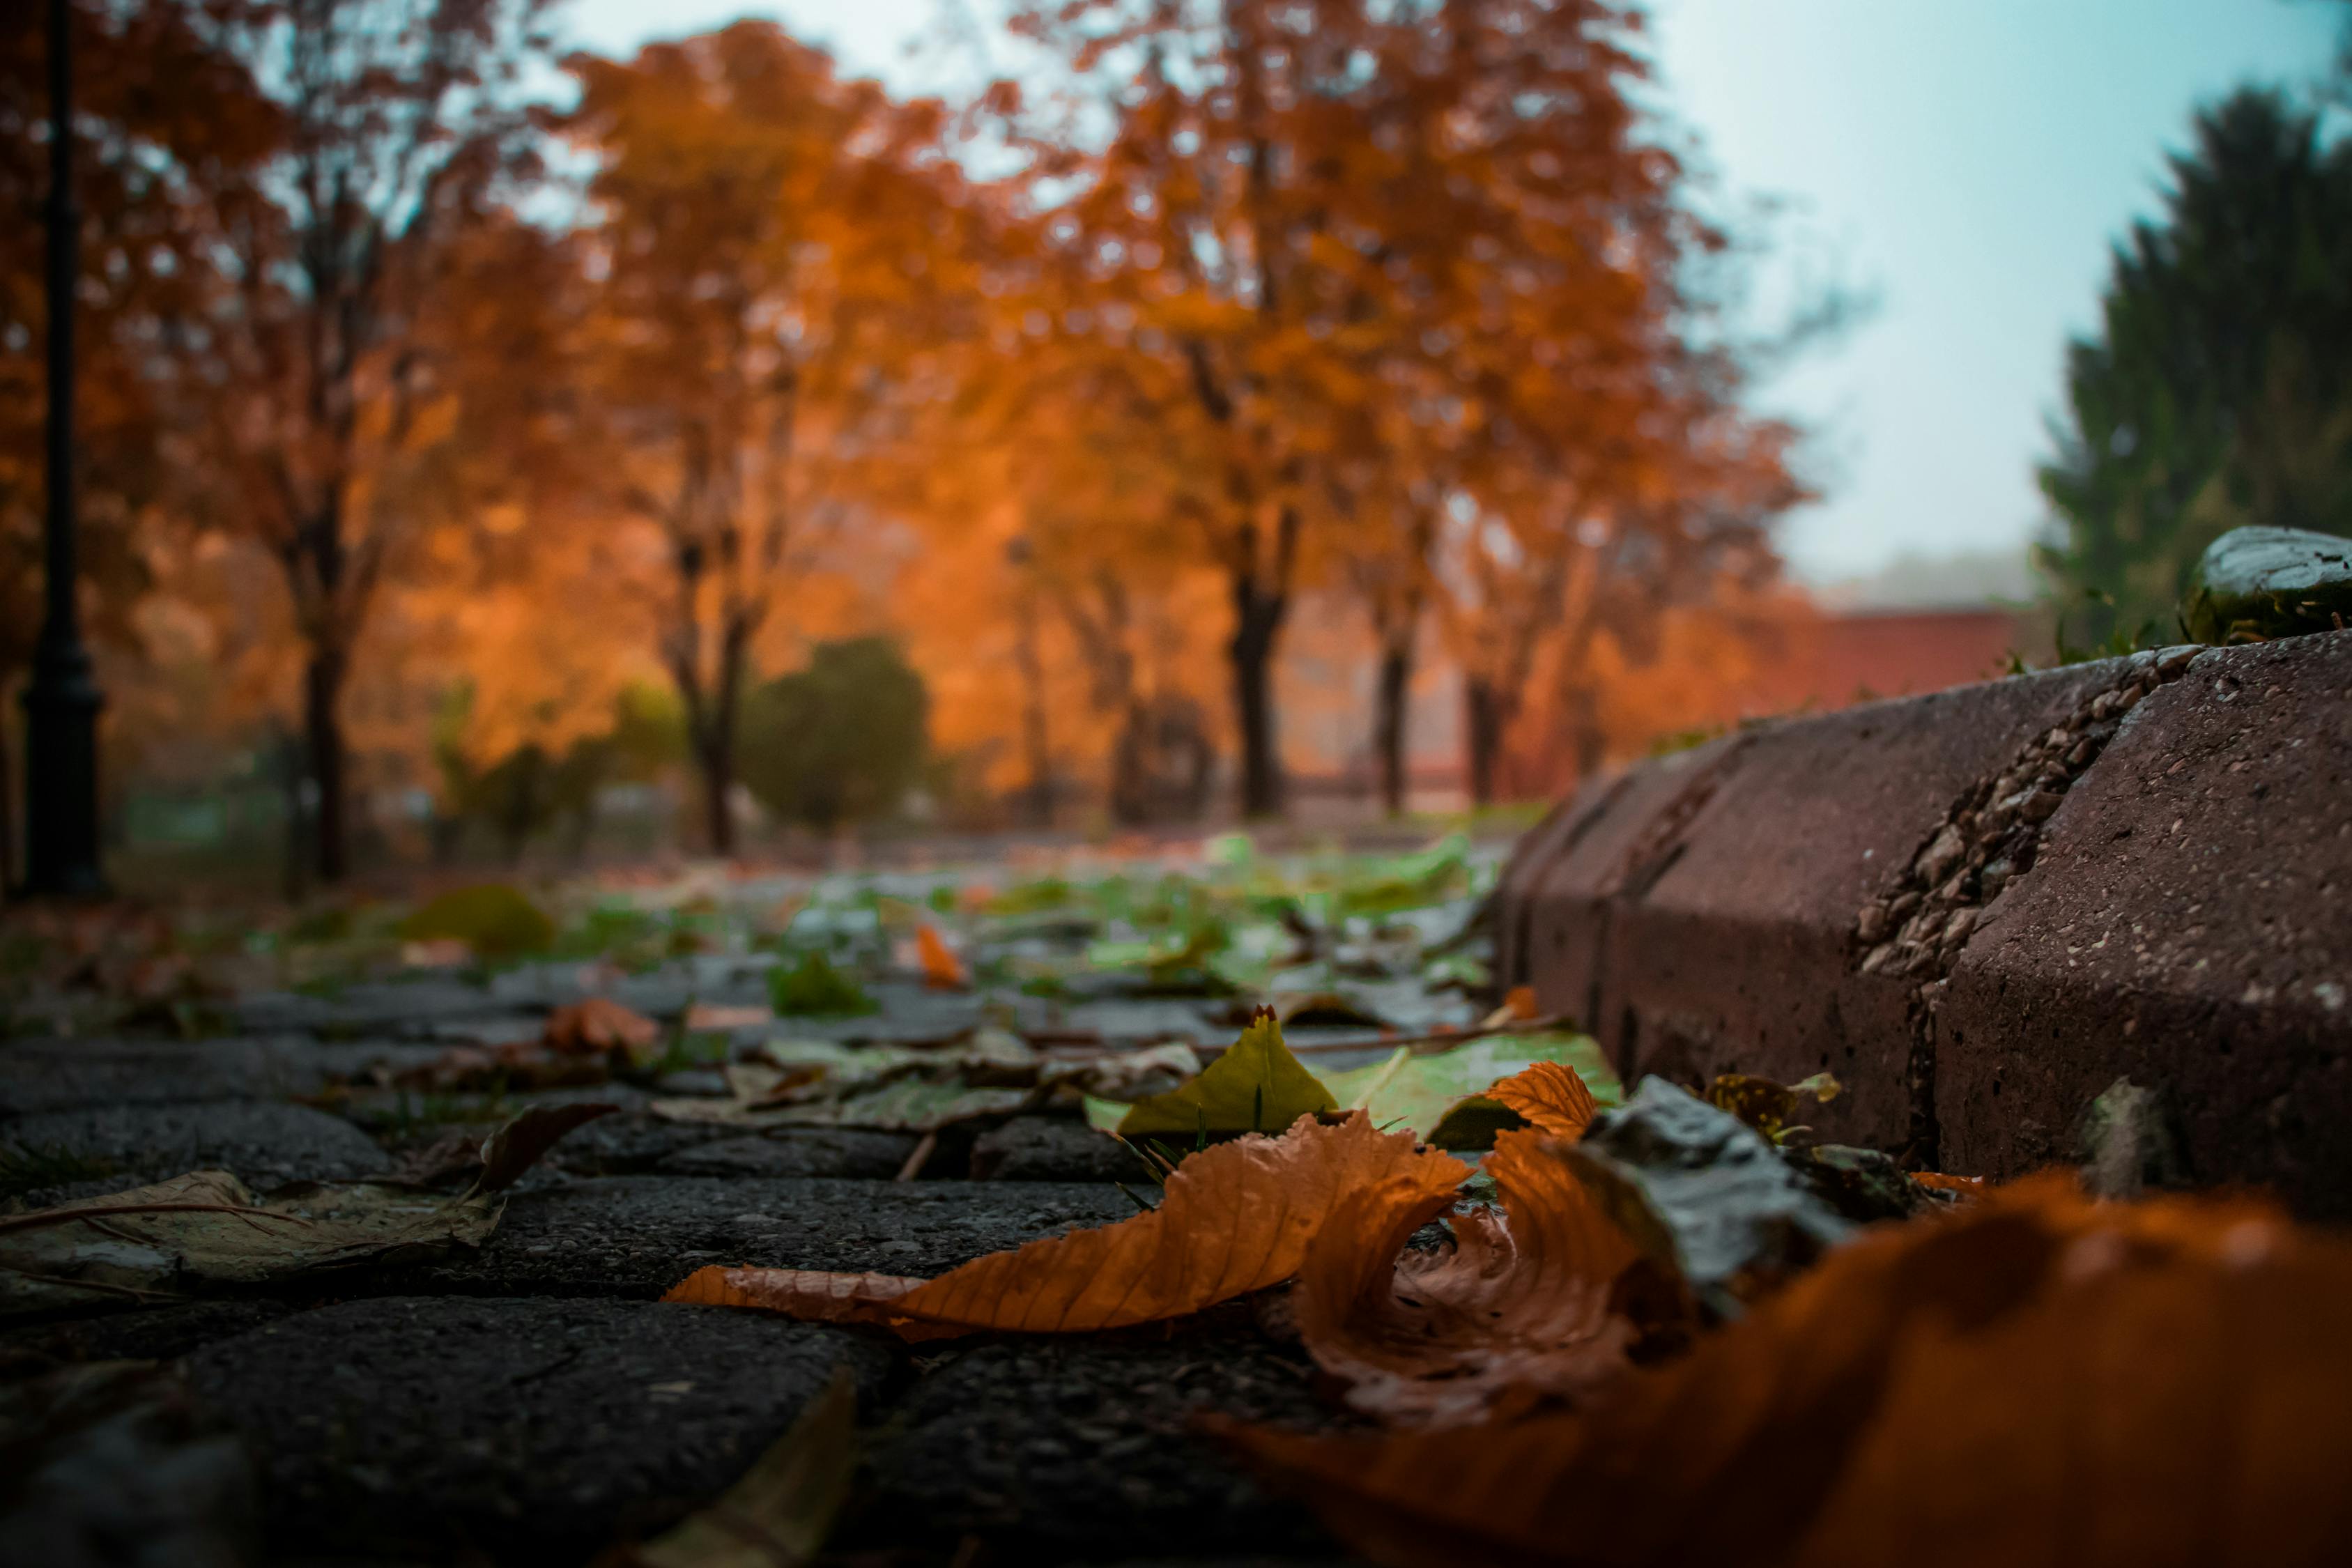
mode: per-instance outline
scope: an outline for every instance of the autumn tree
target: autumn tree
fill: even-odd
[[[1037,142],[1038,214],[1064,261],[1053,335],[1092,346],[1093,360],[1064,347],[1069,370],[1148,405],[1168,510],[1189,520],[1229,586],[1232,699],[1244,813],[1278,810],[1281,794],[1270,677],[1285,620],[1307,573],[1334,569],[1365,598],[1381,652],[1379,742],[1386,794],[1401,801],[1407,693],[1448,530],[1470,526],[1509,548],[1470,552],[1477,612],[1502,616],[1504,574],[1540,632],[1567,569],[1523,543],[1658,519],[1657,486],[1714,488],[1688,436],[1728,416],[1727,368],[1683,335],[1682,258],[1717,241],[1679,203],[1675,162],[1648,140],[1628,94],[1641,74],[1629,12],[1599,0],[1473,0],[1393,8],[1352,0],[1090,0],[1022,12],[1020,28],[1056,50],[1108,123],[1102,153],[1081,159]],[[1531,658],[1510,635],[1498,668],[1475,676],[1474,752],[1506,724]],[[1547,521],[1507,516],[1504,506],[1538,506]]]
[[[596,163],[587,189],[598,215],[589,241],[598,302],[589,320],[592,413],[614,506],[656,531],[662,663],[678,690],[702,786],[705,826],[714,852],[730,850],[739,727],[757,638],[819,542],[854,525],[873,529],[897,492],[893,466],[916,463],[915,435],[951,389],[947,355],[959,333],[961,176],[941,153],[938,106],[893,102],[876,83],[841,79],[828,58],[766,24],[746,23],[682,43],[650,46],[629,62],[574,58],[582,100],[563,128]]]
[[[1276,814],[1284,802],[1271,673],[1299,581],[1310,510],[1320,504],[1307,470],[1312,444],[1294,415],[1312,420],[1321,400],[1311,382],[1317,326],[1328,327],[1319,291],[1307,285],[1310,239],[1331,197],[1334,174],[1316,154],[1335,144],[1346,110],[1315,97],[1303,30],[1321,18],[1257,0],[1230,0],[1213,14],[1157,0],[1086,0],[1078,5],[1024,6],[1015,27],[1059,55],[1075,79],[1094,89],[1110,124],[1106,146],[1082,163],[1049,151],[1038,158],[1039,200],[1062,265],[1045,276],[1077,291],[1040,310],[1068,349],[1072,375],[1109,380],[1139,405],[1166,479],[1163,506],[1188,525],[1226,583],[1232,725],[1239,752],[1237,804],[1244,816]]]
[[[528,169],[528,116],[518,94],[526,70],[546,46],[538,29],[542,0],[257,0],[240,7],[186,6],[268,91],[283,130],[260,190],[268,199],[218,208],[206,242],[234,282],[234,298],[203,321],[201,342],[214,374],[180,412],[211,478],[205,501],[214,523],[254,538],[280,568],[304,657],[299,707],[316,806],[316,871],[331,881],[348,870],[350,766],[342,702],[381,585],[399,572],[423,509],[410,488],[458,424],[463,398],[424,342],[442,299],[431,285],[450,239],[499,205],[504,181]]]

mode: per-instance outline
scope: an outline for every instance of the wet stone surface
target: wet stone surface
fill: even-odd
[[[484,1550],[509,1562],[576,1562],[622,1536],[658,1530],[724,1489],[843,1367],[871,1400],[888,1373],[892,1352],[845,1331],[755,1314],[596,1300],[482,1300],[396,1298],[333,1305],[282,1320],[198,1351],[186,1363],[191,1385],[244,1436],[263,1479],[268,1544],[278,1552],[444,1554]]]
[[[270,1101],[226,1100],[205,1103],[116,1106],[53,1111],[17,1118],[0,1126],[0,1142],[84,1163],[109,1181],[97,1190],[118,1190],[197,1170],[226,1169],[258,1191],[298,1181],[357,1180],[383,1173],[391,1163],[383,1151],[352,1123],[305,1106]],[[42,1194],[26,1194],[37,1204]]]
[[[0,1326],[0,1388],[135,1363],[190,1401],[167,1446],[126,1448],[142,1477],[226,1430],[217,1487],[119,1528],[79,1502],[50,1515],[110,1543],[93,1563],[190,1562],[191,1520],[258,1536],[217,1560],[289,1568],[392,1563],[588,1563],[717,1500],[842,1367],[858,1385],[861,1468],[824,1562],[878,1568],[963,1564],[1337,1563],[1339,1554],[1303,1510],[1258,1489],[1192,1425],[1201,1411],[1305,1426],[1345,1419],[1313,1388],[1311,1365],[1230,1305],[1196,1321],[1097,1335],[905,1344],[887,1335],[655,1300],[708,1263],[935,1276],[987,1253],[1134,1215],[1132,1156],[1070,1114],[958,1122],[933,1140],[873,1129],[732,1127],[662,1119],[656,1099],[730,1094],[720,1046],[743,1060],[768,1039],[941,1046],[982,1026],[1013,1028],[1045,1052],[1187,1040],[1206,1058],[1233,1039],[1232,998],[1141,993],[1133,974],[1063,995],[929,989],[908,967],[862,973],[875,1013],[766,1019],[768,952],[666,956],[647,969],[547,959],[481,975],[441,971],[243,997],[205,1011],[240,1032],[222,1038],[63,1037],[0,1041],[0,1213],[220,1167],[257,1188],[432,1170],[526,1109],[601,1101],[621,1109],[570,1131],[509,1194],[496,1230],[481,1247],[274,1281],[198,1300],[111,1299],[88,1310]],[[535,1040],[551,1008],[601,994],[660,1020],[677,1051],[605,1083],[533,1090],[499,1085],[493,1062],[460,1089],[421,1087],[455,1045]],[[1410,980],[1360,989],[1380,1017],[1301,1024],[1301,1043],[1360,1042],[1364,1050],[1314,1058],[1330,1068],[1385,1058],[1381,1022],[1405,1029],[1469,1004],[1428,1002]],[[732,1022],[683,1031],[693,1005],[733,1010]],[[236,1476],[251,1479],[249,1517],[233,1508]],[[117,1463],[104,1483],[127,1497],[136,1490]],[[1102,933],[1075,920],[1064,948]],[[0,1531],[12,1521],[0,1477]]]
[[[1108,1185],[646,1176],[583,1180],[515,1196],[496,1233],[478,1256],[428,1270],[436,1287],[476,1294],[557,1294],[655,1298],[704,1265],[782,1267],[931,1276],[974,1258],[1076,1226],[1097,1226],[1134,1213],[1131,1203]]]
[[[0,1367],[33,1369],[51,1363],[175,1360],[215,1342],[240,1334],[299,1310],[291,1304],[262,1299],[198,1301],[108,1312],[99,1316],[39,1323],[0,1332]]]
[[[1099,1182],[1130,1180],[1142,1176],[1135,1157],[1113,1139],[1075,1118],[1018,1117],[977,1137],[971,1152],[971,1174],[977,1180],[1038,1182]]]
[[[50,1039],[14,1042],[0,1050],[0,1120],[80,1107],[278,1097],[313,1091],[321,1080],[299,1061],[299,1044],[271,1038],[236,1038],[189,1042],[90,1039]]]
[[[1327,1427],[1338,1419],[1310,1388],[1311,1363],[1258,1335],[1242,1311],[1222,1311],[1202,1321],[1071,1340],[1007,1341],[950,1350],[937,1356],[902,1403],[898,1431],[875,1447],[871,1504],[844,1528],[840,1544],[919,1535],[942,1545],[976,1534],[1021,1561],[1112,1561],[1141,1550],[1157,1555],[1329,1551],[1328,1542],[1303,1510],[1263,1491],[1191,1425],[1202,1410],[1287,1426]]]
[[[914,1134],[860,1130],[811,1128],[726,1137],[692,1145],[662,1158],[655,1168],[662,1174],[725,1177],[819,1177],[892,1179],[920,1142]]]

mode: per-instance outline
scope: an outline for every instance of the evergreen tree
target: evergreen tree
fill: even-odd
[[[2163,221],[2137,224],[2116,253],[2099,335],[2070,345],[2065,413],[2052,431],[2058,452],[2039,475],[2057,526],[2043,562],[2074,616],[2067,625],[2093,636],[2175,635],[2175,607],[2188,573],[2213,537],[2249,522],[2352,535],[2352,142],[2324,142],[2317,121],[2273,91],[2247,89],[2197,116],[2193,150],[2173,159]]]

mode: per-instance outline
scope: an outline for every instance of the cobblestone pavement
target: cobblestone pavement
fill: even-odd
[[[351,984],[327,994],[258,991],[215,1005],[226,1031],[208,1038],[25,1037],[0,1044],[0,1216],[203,1170],[228,1171],[262,1197],[295,1184],[382,1179],[455,1131],[475,1139],[531,1104],[593,1100],[621,1109],[571,1133],[513,1191],[489,1239],[436,1257],[179,1299],[125,1297],[0,1322],[0,1439],[17,1472],[0,1486],[0,1563],[577,1563],[658,1531],[718,1497],[842,1371],[858,1391],[862,1468],[827,1558],[855,1563],[1337,1561],[1339,1554],[1301,1508],[1265,1493],[1191,1427],[1198,1411],[1309,1426],[1341,1421],[1302,1352],[1264,1331],[1246,1302],[1179,1323],[1067,1340],[982,1338],[910,1347],[874,1333],[656,1301],[691,1270],[711,1262],[931,1275],[988,1252],[1132,1214],[1118,1151],[1070,1113],[985,1118],[919,1148],[915,1132],[854,1128],[747,1129],[666,1119],[653,1102],[727,1090],[712,1059],[625,1081],[523,1091],[417,1093],[396,1088],[460,1042],[534,1038],[549,1011],[597,987],[672,1026],[688,1007],[759,1003],[772,959],[692,953],[616,980],[574,962]],[[737,1031],[729,1050],[740,1060],[766,1037],[936,1042],[994,1021],[1041,1037],[1087,1035],[1110,1048],[1181,1037],[1211,1049],[1232,1037],[1229,999],[933,992],[903,978],[876,983],[877,1012]],[[1381,1029],[1348,1022],[1297,1030],[1335,1068],[1381,1059]],[[1414,1015],[1460,1019],[1473,1004],[1458,996]]]

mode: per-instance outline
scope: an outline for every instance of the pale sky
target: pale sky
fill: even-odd
[[[2045,449],[2044,417],[2059,405],[2065,338],[2094,325],[2110,245],[2133,217],[2154,213],[2166,150],[2183,145],[2192,108],[2248,79],[2301,85],[2325,68],[2342,5],[2320,0],[1654,0],[1659,103],[1698,136],[1717,184],[1729,198],[1777,197],[1782,248],[1759,285],[1766,297],[1801,273],[1829,270],[1875,293],[1879,308],[1865,324],[1768,389],[1764,400],[1814,429],[1805,460],[1826,497],[1789,518],[1781,542],[1796,574],[1816,584],[1875,572],[1906,556],[2021,552],[2043,515],[2032,471]],[[935,67],[908,60],[906,46],[939,26],[938,0],[570,0],[570,37],[606,53],[712,27],[743,13],[774,16],[853,66],[903,89],[934,86]]]

